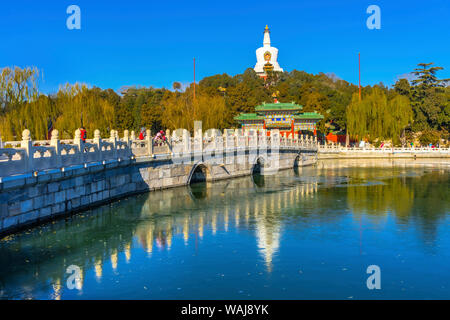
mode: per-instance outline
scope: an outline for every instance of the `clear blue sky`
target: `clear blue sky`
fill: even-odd
[[[263,0],[193,1],[155,1],[149,0],[105,1],[65,0],[45,1],[4,0],[0,6],[0,66],[36,66],[45,72],[40,88],[45,92],[55,92],[59,84],[78,81],[105,88],[117,89],[124,85],[171,87],[174,80],[184,83],[192,81],[192,57],[197,59],[197,79],[219,73],[238,74],[256,63],[255,50],[262,45],[263,29],[267,23],[271,29],[272,45],[279,49],[279,63],[287,72],[296,69],[312,73],[331,72],[348,81],[357,83],[357,53],[361,51],[363,85],[379,83],[393,84],[398,76],[411,72],[418,62],[432,62],[447,68],[439,74],[441,78],[450,78],[450,1],[446,0],[382,0],[353,0],[267,1]],[[81,7],[81,30],[68,30],[66,26],[66,9],[71,3]],[[381,30],[370,30],[366,27],[367,7],[376,3],[381,9]]]

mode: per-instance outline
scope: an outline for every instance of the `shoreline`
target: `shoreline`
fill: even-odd
[[[397,153],[375,153],[371,152],[363,153],[351,153],[347,152],[331,153],[322,153],[318,152],[318,160],[337,159],[347,159],[351,160],[366,159],[402,159],[406,160],[425,159],[447,159],[450,163],[450,154],[429,154],[417,153],[413,154]]]

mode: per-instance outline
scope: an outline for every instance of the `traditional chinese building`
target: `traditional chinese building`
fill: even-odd
[[[297,133],[300,131],[309,131],[316,135],[316,126],[317,122],[323,119],[323,115],[316,112],[302,112],[303,107],[294,103],[278,103],[275,98],[275,103],[264,103],[255,107],[255,113],[242,113],[234,118],[236,121],[240,123],[243,129],[279,129],[281,134],[285,135]]]

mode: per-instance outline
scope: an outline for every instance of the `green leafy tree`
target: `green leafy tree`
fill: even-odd
[[[181,89],[181,83],[179,82],[174,82],[172,87],[173,87],[174,90],[177,91]]]

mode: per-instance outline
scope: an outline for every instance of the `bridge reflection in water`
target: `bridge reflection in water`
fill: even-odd
[[[425,172],[410,172],[403,168],[388,166],[366,170],[351,170],[352,165],[346,162],[340,169],[326,162],[313,167],[284,171],[272,176],[262,176],[258,175],[210,183],[202,182],[189,186],[149,193],[124,200],[16,235],[5,238],[0,243],[0,296],[11,298],[44,298],[51,292],[51,298],[59,300],[66,291],[66,268],[70,265],[80,266],[82,286],[87,273],[92,272],[99,284],[103,279],[105,266],[117,275],[119,266],[129,264],[133,272],[138,272],[137,266],[131,263],[135,254],[141,260],[143,252],[150,260],[155,251],[170,251],[175,244],[195,248],[194,254],[205,237],[239,236],[231,246],[239,246],[240,241],[256,240],[256,246],[267,273],[271,273],[280,248],[283,230],[287,227],[304,234],[320,229],[322,225],[340,223],[345,215],[356,221],[366,214],[374,224],[383,223],[391,213],[398,223],[406,226],[412,222],[423,228],[422,240],[430,245],[435,239],[440,219],[446,216],[450,205],[441,199],[448,190],[433,190],[429,199],[418,201],[416,196],[437,182],[445,184],[448,180],[448,173],[434,171],[425,175],[425,180],[413,180]],[[431,215],[421,211],[432,202],[435,209]],[[208,259],[222,259],[215,255]],[[210,246],[221,246],[220,241]]]

